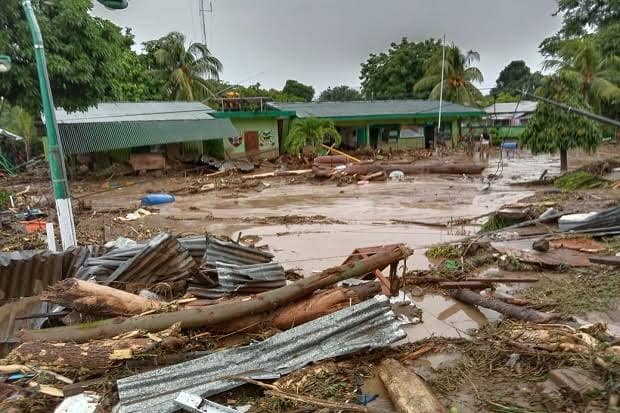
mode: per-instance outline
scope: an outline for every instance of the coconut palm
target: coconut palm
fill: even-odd
[[[617,83],[620,78],[620,58],[616,56],[603,56],[602,52],[592,37],[586,36],[581,38],[571,39],[564,42],[558,53],[558,59],[549,60],[545,62],[545,68],[559,68],[565,75],[579,80],[581,91],[586,100],[595,110],[600,111],[602,101],[610,102],[620,97],[620,89]]]
[[[462,53],[458,46],[453,45],[446,48],[445,53],[444,82],[443,99],[451,102],[474,105],[482,98],[482,94],[473,84],[473,82],[483,82],[483,76],[480,70],[472,65],[475,61],[481,60],[479,54],[474,51],[470,51],[465,54]],[[426,64],[425,75],[413,87],[413,92],[419,92],[430,91],[429,96],[430,99],[439,99],[441,91],[441,75],[443,54],[440,49]]]
[[[158,47],[154,53],[155,70],[165,79],[165,88],[171,99],[192,101],[202,99],[213,94],[209,89],[205,79],[219,79],[219,75],[222,70],[222,64],[217,58],[213,56],[205,44],[199,43],[193,43],[186,48],[186,40],[184,35],[178,32],[173,32],[158,41]]]
[[[306,145],[314,146],[317,150],[321,143],[332,142],[336,146],[340,145],[342,138],[332,121],[323,120],[315,118],[306,118],[304,119],[297,119],[293,121],[292,125],[287,137],[285,146],[288,153],[293,154],[299,154]]]

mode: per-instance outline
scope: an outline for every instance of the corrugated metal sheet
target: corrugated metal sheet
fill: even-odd
[[[487,106],[484,110],[489,114],[508,114],[512,115],[516,111],[521,114],[534,112],[537,107],[537,101],[527,101],[523,100],[518,103],[518,108],[517,106],[517,102],[497,103],[493,105]]]
[[[91,107],[85,111],[78,111],[69,113],[61,109],[56,109],[56,116],[58,124],[77,123],[99,123],[138,121],[165,120],[193,120],[210,119],[214,118],[209,114],[215,112],[210,107],[199,102],[163,101],[161,102],[130,102],[100,103],[95,107]]]
[[[143,245],[132,247],[115,249],[99,256],[93,257],[86,259],[84,263],[77,273],[76,277],[85,280],[93,278],[100,282],[106,279],[124,263],[128,260],[134,257],[143,249]]]
[[[387,346],[405,337],[387,299],[383,297],[377,297],[278,334],[262,342],[244,347],[217,352],[195,360],[170,366],[118,380],[117,384],[121,406],[121,413],[147,412],[152,413],[175,412],[174,399],[179,392],[183,391],[207,397],[244,384],[224,378],[230,376],[260,377],[267,375],[285,375],[312,362],[335,357],[363,350]]]
[[[248,294],[258,293],[276,288],[282,287],[286,284],[286,280],[284,268],[279,263],[256,264],[252,265],[240,266],[222,263],[216,263],[218,286],[209,290],[197,289],[190,289],[189,292],[198,297],[211,298],[216,298],[235,293]]]
[[[201,235],[197,236],[190,236],[177,239],[181,245],[190,252],[190,255],[195,258],[201,260],[204,256],[206,249],[207,243],[205,235]]]
[[[38,300],[35,296],[49,286],[63,279],[75,276],[78,269],[87,258],[96,251],[89,247],[79,247],[66,250],[60,253],[54,253],[47,251],[18,251],[6,253],[0,253],[0,353],[7,351],[18,342],[14,334],[21,329],[39,328],[44,318],[16,320],[16,317],[24,317],[49,311],[51,306]]]
[[[226,138],[238,134],[229,119],[205,119],[203,120],[162,120],[140,121],[125,121],[85,123],[67,123],[59,125],[59,131],[64,153],[68,155],[72,154],[100,152],[118,149],[201,140],[214,140]]]
[[[31,296],[36,295],[50,285],[65,278],[72,277],[76,274],[78,269],[91,254],[91,250],[86,247],[79,247],[69,249],[60,253],[54,253],[47,251],[17,251],[0,254],[0,303],[7,299]]]
[[[145,245],[131,258],[122,263],[103,283],[108,284],[112,282],[141,282],[147,284],[162,282],[170,282],[184,279],[189,277],[193,272],[197,270],[197,264],[186,249],[177,241],[177,239],[169,234],[161,233],[152,239]]]
[[[371,118],[392,117],[432,117],[439,113],[439,102],[431,100],[384,100],[381,101],[323,102],[293,103],[268,103],[268,105],[281,110],[296,112],[296,116],[300,118],[312,117],[325,118],[360,118],[367,117]],[[482,116],[487,114],[479,109],[449,102],[444,102],[442,108],[444,115],[448,116],[456,114],[461,115]]]
[[[207,240],[206,252],[204,256],[203,265],[213,267],[218,262],[237,265],[247,265],[265,263],[271,262],[274,256],[267,252],[254,248],[244,246],[234,242],[220,240],[210,235]]]
[[[601,212],[593,216],[582,224],[575,227],[571,228],[571,231],[592,230],[600,230],[620,226],[620,207],[614,207]]]

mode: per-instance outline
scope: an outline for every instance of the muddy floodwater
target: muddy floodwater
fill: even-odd
[[[408,268],[423,268],[429,265],[423,254],[426,247],[437,243],[456,240],[477,231],[477,225],[441,227],[436,224],[448,224],[463,218],[478,217],[492,212],[499,207],[519,200],[532,194],[526,190],[507,186],[500,183],[492,185],[490,192],[479,192],[482,185],[480,177],[416,177],[404,182],[371,183],[361,186],[356,184],[339,187],[334,182],[287,185],[283,182],[272,183],[260,192],[249,189],[232,194],[224,190],[177,197],[176,202],[159,206],[158,214],[144,218],[147,225],[170,229],[178,233],[212,233],[226,235],[236,238],[240,231],[245,235],[257,235],[261,237],[259,244],[267,244],[279,262],[290,268],[298,268],[307,274],[340,264],[355,248],[406,242],[416,253],[407,261]],[[151,183],[120,189],[111,193],[94,195],[91,199],[94,208],[135,206],[142,195],[155,188]],[[291,216],[323,216],[337,224],[308,223],[285,225],[255,222],[261,218]]]

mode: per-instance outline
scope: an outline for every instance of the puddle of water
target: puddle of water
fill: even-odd
[[[367,404],[367,406],[378,409],[382,409],[388,411],[394,411],[395,407],[391,400],[388,392],[382,381],[377,374],[373,375],[365,380],[362,386],[362,392],[369,395],[378,395],[377,399]]]
[[[407,337],[397,344],[398,345],[408,342],[416,342],[431,337],[458,338],[469,338],[467,331],[482,327],[490,321],[497,320],[501,315],[495,311],[471,306],[459,302],[451,298],[437,294],[427,294],[422,297],[414,297],[402,291],[399,296],[390,298],[392,303],[398,303],[409,302],[422,310],[422,323],[413,325],[404,325],[403,330],[407,333]]]

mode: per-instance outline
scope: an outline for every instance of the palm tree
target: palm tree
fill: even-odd
[[[307,118],[303,119],[297,119],[293,121],[291,128],[287,136],[285,147],[287,152],[291,154],[299,154],[306,145],[311,145],[316,148],[327,141],[332,141],[335,146],[340,145],[342,138],[332,121],[323,120],[315,118]]]
[[[545,68],[559,68],[565,75],[579,80],[581,87],[581,92],[591,106],[596,110],[600,112],[602,101],[611,101],[620,97],[620,89],[616,83],[620,77],[620,59],[617,55],[604,57],[600,49],[591,36],[568,40],[564,42],[558,53],[558,59],[549,60],[545,62]]]
[[[172,99],[192,101],[205,98],[208,94],[213,95],[207,85],[206,79],[219,79],[219,75],[222,70],[222,64],[217,58],[213,56],[205,44],[199,43],[193,43],[186,48],[185,36],[178,32],[173,32],[158,41],[159,48],[154,53],[155,69],[165,80],[166,91]]]
[[[483,76],[480,70],[476,67],[472,66],[472,63],[480,60],[479,54],[474,51],[470,51],[465,54],[462,53],[458,46],[453,45],[446,48],[445,53],[444,82],[443,99],[451,102],[474,105],[482,98],[482,94],[473,84],[473,82],[483,82]],[[426,64],[425,75],[413,87],[413,92],[422,92],[430,90],[429,99],[439,99],[441,91],[441,74],[443,53],[440,49]]]

